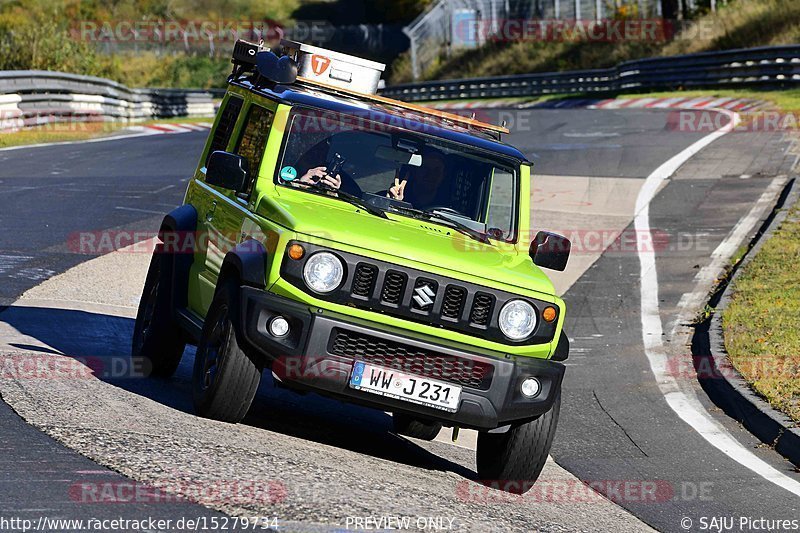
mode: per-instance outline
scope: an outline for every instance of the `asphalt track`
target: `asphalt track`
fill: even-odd
[[[663,398],[644,354],[639,297],[639,264],[636,251],[586,249],[575,258],[581,269],[563,286],[568,307],[568,331],[573,341],[565,387],[562,419],[552,452],[556,462],[592,486],[616,486],[609,481],[654,482],[660,489],[658,501],[640,501],[611,493],[610,497],[648,524],[662,531],[681,531],[681,520],[691,518],[697,531],[702,517],[796,518],[798,514],[798,498],[723,455],[676,416]],[[161,214],[180,202],[185,180],[195,163],[204,134],[187,134],[0,152],[0,221],[4,230],[0,242],[0,303],[7,305],[43,280],[93,258],[69,252],[75,232],[116,228],[153,230]],[[539,227],[556,229],[595,230],[603,224],[617,232],[631,228],[625,197],[614,197],[613,190],[624,190],[629,197],[658,166],[708,133],[676,131],[668,126],[669,112],[640,110],[596,111],[575,109],[518,111],[510,141],[530,156],[552,192],[552,202],[534,204],[539,212],[554,215],[544,220],[534,211]],[[777,135],[731,134],[703,150],[678,171],[650,204],[651,226],[668,236],[668,244],[657,252],[660,305],[667,343],[681,338],[672,331],[682,298],[696,288],[695,274],[710,262],[713,251],[773,181],[791,167],[784,140]],[[19,419],[3,404],[0,408],[5,486],[0,491],[0,507],[4,514],[34,514],[42,509],[60,509],[67,515],[72,502],[64,498],[64,485],[81,478],[76,474],[101,468],[60,446]],[[377,458],[387,458],[381,448],[398,445],[381,436],[388,426],[380,415],[337,407],[333,415],[369,422],[377,428],[362,438],[334,440],[342,449]],[[38,310],[27,315],[0,314],[0,320],[43,340],[70,349],[69,332],[47,332],[47,320],[59,324],[57,313]],[[706,409],[738,440],[776,469],[798,480],[790,465],[716,410],[694,383]],[[585,195],[613,184],[601,214],[580,206],[558,205],[561,184],[583,184]],[[388,453],[390,459],[426,463],[433,470],[451,471],[469,478],[469,467],[444,466],[426,453],[448,454],[435,442],[432,448],[399,448]],[[312,415],[317,405],[313,399],[291,399],[285,420]],[[20,459],[58,474],[57,481],[20,475]],[[180,503],[188,508],[154,508],[168,514],[202,514],[206,508]],[[691,358],[686,346],[674,346],[673,354],[680,370]],[[259,427],[268,396],[258,402],[248,428]],[[579,519],[566,512],[556,521],[567,528]],[[167,403],[175,399],[138,390],[134,391]],[[302,438],[320,438],[308,430],[293,430]],[[108,292],[108,287],[86,286],[84,292]],[[557,530],[549,520],[533,527]],[[119,511],[93,507],[92,514]],[[126,508],[132,516],[145,511],[141,508]],[[120,338],[129,330],[120,327]]]

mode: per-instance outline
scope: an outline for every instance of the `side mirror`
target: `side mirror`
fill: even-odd
[[[248,167],[248,162],[244,157],[234,154],[222,151],[216,151],[211,154],[208,161],[205,180],[207,184],[220,187],[238,192],[243,190],[247,175]]]
[[[536,235],[534,240],[531,244],[529,250],[529,254],[534,264],[541,267],[559,271],[565,271],[571,250],[571,242],[566,238],[556,234],[543,231],[539,231]]]

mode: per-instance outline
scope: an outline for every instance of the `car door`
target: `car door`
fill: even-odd
[[[247,163],[247,178],[241,189],[236,191],[219,187],[207,186],[210,191],[211,201],[203,222],[207,236],[207,242],[204,271],[201,275],[206,289],[203,298],[203,309],[207,309],[213,297],[213,291],[207,289],[215,286],[225,255],[239,243],[246,239],[253,231],[249,228],[257,227],[251,214],[254,186],[259,175],[267,140],[274,115],[274,110],[260,104],[250,103],[239,119],[240,124],[235,128],[227,151],[242,156]]]
[[[193,205],[198,213],[196,240],[194,259],[189,278],[189,309],[203,316],[213,297],[216,279],[209,276],[208,264],[216,262],[215,258],[209,258],[209,223],[213,221],[216,209],[222,196],[219,190],[205,183],[206,165],[211,154],[217,150],[227,151],[244,105],[244,100],[241,96],[228,93],[221,104],[219,113],[203,155],[203,159],[195,173],[195,177],[187,192],[186,203]],[[213,253],[218,254],[216,248]]]

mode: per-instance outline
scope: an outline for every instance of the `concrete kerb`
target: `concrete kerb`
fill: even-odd
[[[762,247],[786,219],[792,206],[796,204],[800,195],[800,185],[795,177],[789,185],[788,194],[784,194],[782,205],[778,205],[767,227],[739,265],[723,291],[709,323],[709,348],[714,372],[717,397],[715,401],[723,403],[722,407],[727,414],[740,422],[761,441],[770,445],[779,453],[795,465],[800,467],[800,427],[785,414],[771,407],[767,401],[757,394],[732,364],[725,347],[722,317],[731,300],[732,291],[731,287]]]

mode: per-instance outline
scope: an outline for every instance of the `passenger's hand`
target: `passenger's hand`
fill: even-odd
[[[322,183],[333,189],[338,190],[341,186],[341,178],[339,174],[334,177],[327,174],[319,181]]]
[[[400,181],[399,178],[395,178],[394,182],[394,186],[389,189],[387,193],[387,197],[397,200],[404,200],[404,189],[407,183],[407,180]]]
[[[311,169],[302,176],[299,181],[301,183],[321,183],[331,188],[338,190],[341,186],[341,178],[338,174],[334,177],[327,174],[325,165]]]

